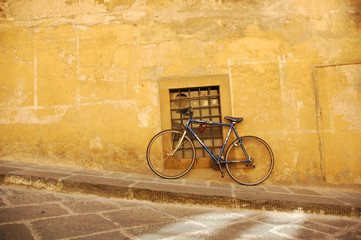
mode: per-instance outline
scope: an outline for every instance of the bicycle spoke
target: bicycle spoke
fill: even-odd
[[[226,168],[230,176],[236,181],[242,184],[247,185],[255,185],[260,183],[267,179],[272,172],[274,163],[273,154],[268,144],[261,139],[256,137],[251,136],[247,136],[241,138],[243,145],[247,152],[250,156],[251,162],[235,162],[226,164]],[[229,159],[247,159],[243,150],[241,146],[237,144],[231,144],[226,154],[226,162]],[[236,139],[235,143],[238,141]]]
[[[194,163],[195,159],[195,150],[193,144],[186,135],[178,148],[179,149],[175,149],[182,137],[183,133],[173,130],[166,130],[156,135],[151,141],[148,146],[147,153],[147,158],[148,164],[154,173],[164,178],[176,178],[180,177],[184,175],[190,170]]]

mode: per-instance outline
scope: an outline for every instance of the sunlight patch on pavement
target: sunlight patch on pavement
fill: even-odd
[[[233,239],[256,239],[260,237],[274,237],[287,238],[291,239],[297,235],[300,227],[305,222],[307,215],[302,213],[291,213],[269,212],[263,212],[260,217],[258,213],[254,213],[250,211],[244,211],[240,212],[215,212],[193,216],[183,220],[167,224],[156,231],[156,232],[144,234],[136,238],[149,240],[164,239],[170,240],[181,239],[207,239],[211,237],[223,236],[228,234]]]
[[[243,213],[243,212],[215,212],[205,214],[197,215],[187,219],[187,220],[170,223],[153,233],[147,233],[137,237],[137,238],[146,240],[161,239],[167,239],[192,238],[191,236],[195,234],[198,235],[204,235],[208,236],[212,235],[222,228],[227,226],[234,222],[241,221],[245,219],[249,214],[248,212]],[[204,238],[200,237],[199,240]]]

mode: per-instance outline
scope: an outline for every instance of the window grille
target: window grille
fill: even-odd
[[[177,110],[190,106],[194,112],[193,118],[199,120],[209,120],[213,122],[221,122],[222,115],[221,114],[220,95],[219,86],[210,86],[206,87],[185,88],[177,89],[170,89],[170,98],[172,129],[182,130],[180,113],[177,113]],[[217,125],[208,125],[205,131],[203,132],[198,131],[199,123],[192,123],[191,127],[197,134],[208,148],[215,154],[219,154],[222,147],[223,141],[222,127]],[[196,139],[190,134],[189,136],[195,145],[196,149],[196,157],[205,157],[209,155],[206,152]],[[187,119],[183,119],[183,123],[186,124]]]

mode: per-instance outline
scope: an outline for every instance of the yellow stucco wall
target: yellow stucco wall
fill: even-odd
[[[361,186],[361,0],[355,0],[241,0],[211,0],[207,1],[177,0],[3,0],[0,4],[0,157],[30,161],[45,162],[109,170],[131,169],[135,171],[149,172],[145,159],[145,150],[151,137],[165,125],[159,89],[159,82],[169,79],[187,79],[196,85],[198,80],[209,76],[229,79],[229,95],[223,94],[220,98],[228,98],[224,113],[246,118],[239,128],[239,132],[263,137],[272,147],[276,160],[274,172],[267,182],[272,184],[283,183],[317,184],[323,182],[338,185],[343,184]]]

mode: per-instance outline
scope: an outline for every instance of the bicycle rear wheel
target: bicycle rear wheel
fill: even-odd
[[[238,139],[233,142],[232,143],[227,150],[225,159],[228,161],[236,161],[234,162],[226,163],[226,167],[227,171],[233,180],[241,184],[246,185],[256,185],[266,180],[270,175],[273,169],[274,163],[274,158],[273,153],[269,145],[263,140],[257,137],[251,136],[243,136],[241,140],[246,151],[250,157],[254,162],[239,162],[239,160],[247,160],[247,159],[241,146]]]
[[[182,140],[183,132],[178,131],[174,130],[166,130],[159,133],[153,137],[148,146],[147,151],[147,161],[149,166],[154,173],[163,178],[172,179],[181,177],[188,173],[194,164],[195,160],[195,148],[192,142],[189,137],[185,136]],[[178,149],[174,153],[174,149],[179,145]]]

